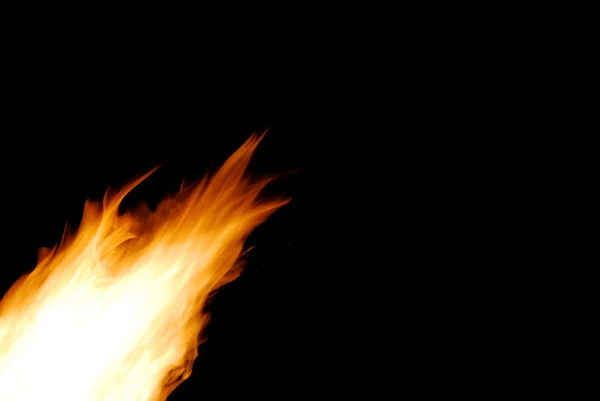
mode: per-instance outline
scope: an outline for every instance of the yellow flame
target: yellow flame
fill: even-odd
[[[59,247],[42,255],[35,270],[17,281],[0,302],[0,401],[163,401],[175,387],[189,376],[199,343],[199,334],[207,321],[207,315],[201,311],[210,292],[238,276],[240,256],[245,240],[252,230],[288,200],[281,199],[259,200],[259,193],[271,179],[251,180],[245,174],[248,163],[262,136],[253,135],[225,163],[214,175],[162,202],[153,213],[147,207],[119,216],[118,207],[125,195],[151,173],[132,183],[112,197],[108,193],[101,204],[87,201],[78,233],[71,238],[64,238]]]

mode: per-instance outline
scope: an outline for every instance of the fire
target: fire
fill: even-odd
[[[199,335],[208,319],[202,308],[211,292],[237,277],[240,267],[239,261],[247,236],[272,213],[288,201],[283,199],[259,200],[259,193],[271,179],[251,180],[246,174],[247,165],[262,136],[253,135],[224,164],[212,177],[205,178],[197,185],[182,188],[178,194],[162,201],[154,212],[142,207],[134,212],[119,214],[118,207],[123,198],[152,171],[111,196],[109,191],[102,202],[87,202],[77,234],[63,239],[58,247],[42,255],[34,271],[18,280],[0,302],[0,401],[163,401],[175,387],[190,376],[199,343]]]

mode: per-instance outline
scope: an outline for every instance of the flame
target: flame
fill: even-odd
[[[64,238],[57,248],[41,254],[37,267],[15,283],[0,302],[0,401],[163,401],[175,387],[190,376],[200,340],[199,336],[209,317],[202,310],[210,293],[224,284],[236,278],[240,270],[239,260],[247,237],[255,227],[288,201],[283,199],[259,200],[259,193],[272,178],[251,181],[245,173],[248,163],[262,136],[253,135],[233,154],[215,174],[194,186],[183,187],[178,194],[161,202],[154,213],[144,206],[133,212],[119,214],[118,209],[123,197],[151,173],[147,174],[113,195],[108,192],[102,202],[87,202],[79,229],[75,236]]]

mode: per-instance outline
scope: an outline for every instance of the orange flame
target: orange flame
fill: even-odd
[[[270,179],[251,181],[245,174],[248,163],[262,136],[252,135],[211,178],[206,178],[197,185],[184,188],[175,196],[162,202],[154,212],[142,207],[134,213],[118,215],[118,207],[124,196],[152,172],[130,184],[114,196],[106,195],[102,204],[87,201],[78,233],[71,238],[64,238],[59,247],[42,255],[35,270],[17,281],[0,302],[0,401],[163,401],[178,384],[190,376],[199,343],[199,334],[207,321],[207,315],[201,311],[211,291],[234,279],[239,273],[239,259],[246,239],[252,230],[288,200],[279,199],[259,201],[258,196]]]

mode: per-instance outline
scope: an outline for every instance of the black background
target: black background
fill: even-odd
[[[297,283],[303,265],[305,208],[306,152],[310,128],[301,109],[289,106],[275,93],[263,88],[231,92],[224,88],[208,95],[201,87],[184,82],[129,86],[126,79],[115,86],[100,77],[84,77],[80,86],[73,79],[67,87],[58,80],[40,77],[12,91],[4,110],[1,171],[3,224],[1,293],[5,292],[19,276],[35,267],[38,248],[57,245],[66,223],[73,227],[78,225],[86,198],[99,199],[109,186],[118,187],[137,175],[163,163],[161,168],[131,193],[124,207],[143,201],[155,204],[164,196],[175,191],[183,180],[198,178],[215,169],[255,131],[270,129],[259,147],[249,168],[249,173],[262,174],[296,171],[272,184],[268,191],[293,197],[291,203],[281,209],[251,235],[247,244],[256,246],[241,277],[222,289],[207,309],[213,317],[205,332],[209,340],[201,346],[192,377],[178,387],[168,400],[225,399],[238,396],[280,398],[302,385],[300,355],[303,329],[296,310],[303,302]]]

